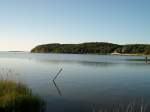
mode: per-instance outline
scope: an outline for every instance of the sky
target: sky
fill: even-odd
[[[141,43],[150,44],[150,0],[0,0],[0,51],[7,51],[16,50],[23,51],[21,50],[29,51],[38,44],[57,43],[70,43],[95,42],[107,42],[119,44],[137,43]]]

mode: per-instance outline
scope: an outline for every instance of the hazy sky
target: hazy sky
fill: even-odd
[[[150,0],[0,0],[0,50],[29,50],[36,45],[46,43],[77,43],[93,41],[97,41],[110,42],[122,44],[131,43],[150,43]]]

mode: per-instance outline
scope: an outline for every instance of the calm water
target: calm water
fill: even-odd
[[[19,74],[17,78],[25,83],[32,89],[34,93],[39,95],[44,98],[47,102],[47,112],[92,112],[93,108],[97,109],[104,106],[108,106],[114,104],[123,104],[123,105],[141,98],[144,99],[144,102],[149,103],[150,99],[150,64],[147,64],[143,61],[144,57],[136,56],[121,56],[99,55],[87,55],[65,54],[40,54],[22,53],[4,52],[0,52],[0,68],[6,68],[10,69]],[[61,73],[53,83],[53,79],[57,73],[61,68],[63,69]]]

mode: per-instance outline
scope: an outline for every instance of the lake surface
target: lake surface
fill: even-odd
[[[39,95],[45,99],[47,103],[47,112],[93,112],[93,110],[97,110],[100,108],[106,107],[114,104],[118,104],[125,105],[133,101],[141,100],[142,99],[147,105],[150,101],[150,64],[147,64],[143,61],[144,57],[140,56],[123,56],[101,55],[90,55],[68,54],[48,54],[24,53],[4,52],[0,52],[0,68],[10,69],[17,74],[16,78],[22,81],[30,87],[34,93]],[[62,67],[62,71],[54,83],[53,79]]]

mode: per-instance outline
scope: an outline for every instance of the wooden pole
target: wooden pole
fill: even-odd
[[[148,57],[146,55],[145,59],[146,65],[148,62]]]
[[[62,67],[53,79],[54,82],[55,80],[62,71],[63,70]]]

